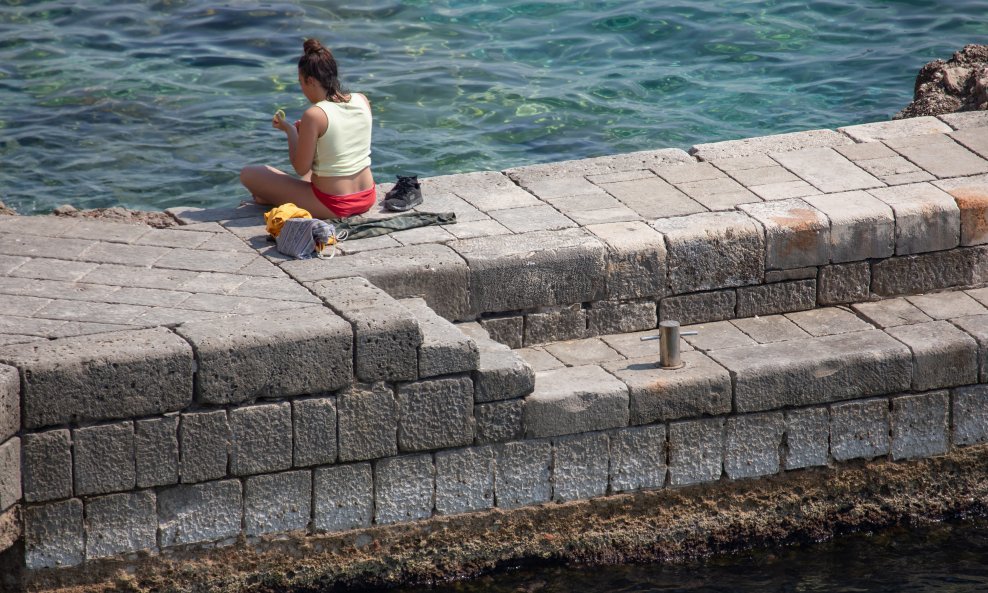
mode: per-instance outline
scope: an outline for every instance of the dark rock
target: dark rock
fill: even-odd
[[[950,60],[935,60],[925,65],[918,74],[915,85],[913,101],[892,118],[899,119],[922,116],[933,116],[962,111],[988,110],[988,45],[977,45],[971,44],[954,53]]]

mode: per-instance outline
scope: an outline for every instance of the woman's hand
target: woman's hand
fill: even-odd
[[[287,133],[290,127],[294,127],[287,122],[285,111],[280,109],[272,116],[272,126],[275,128]]]

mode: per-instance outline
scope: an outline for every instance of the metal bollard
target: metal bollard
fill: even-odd
[[[680,332],[680,322],[672,320],[661,321],[659,326],[660,332],[660,336],[646,336],[641,338],[642,341],[660,339],[660,354],[659,367],[666,369],[677,369],[683,367],[685,363],[681,360],[680,353],[680,336],[687,335],[697,335],[698,331],[692,331]]]

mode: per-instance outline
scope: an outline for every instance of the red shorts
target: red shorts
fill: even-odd
[[[340,196],[328,194],[322,191],[313,184],[311,186],[314,196],[325,206],[334,213],[337,217],[342,218],[364,213],[371,209],[376,202],[376,184],[370,188],[359,192]]]

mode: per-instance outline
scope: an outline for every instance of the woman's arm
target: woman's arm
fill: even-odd
[[[325,113],[320,107],[312,106],[305,111],[297,128],[283,119],[276,119],[274,125],[286,133],[290,161],[296,173],[301,176],[308,174],[311,170],[315,155],[315,148],[318,137],[325,133],[329,123]]]

